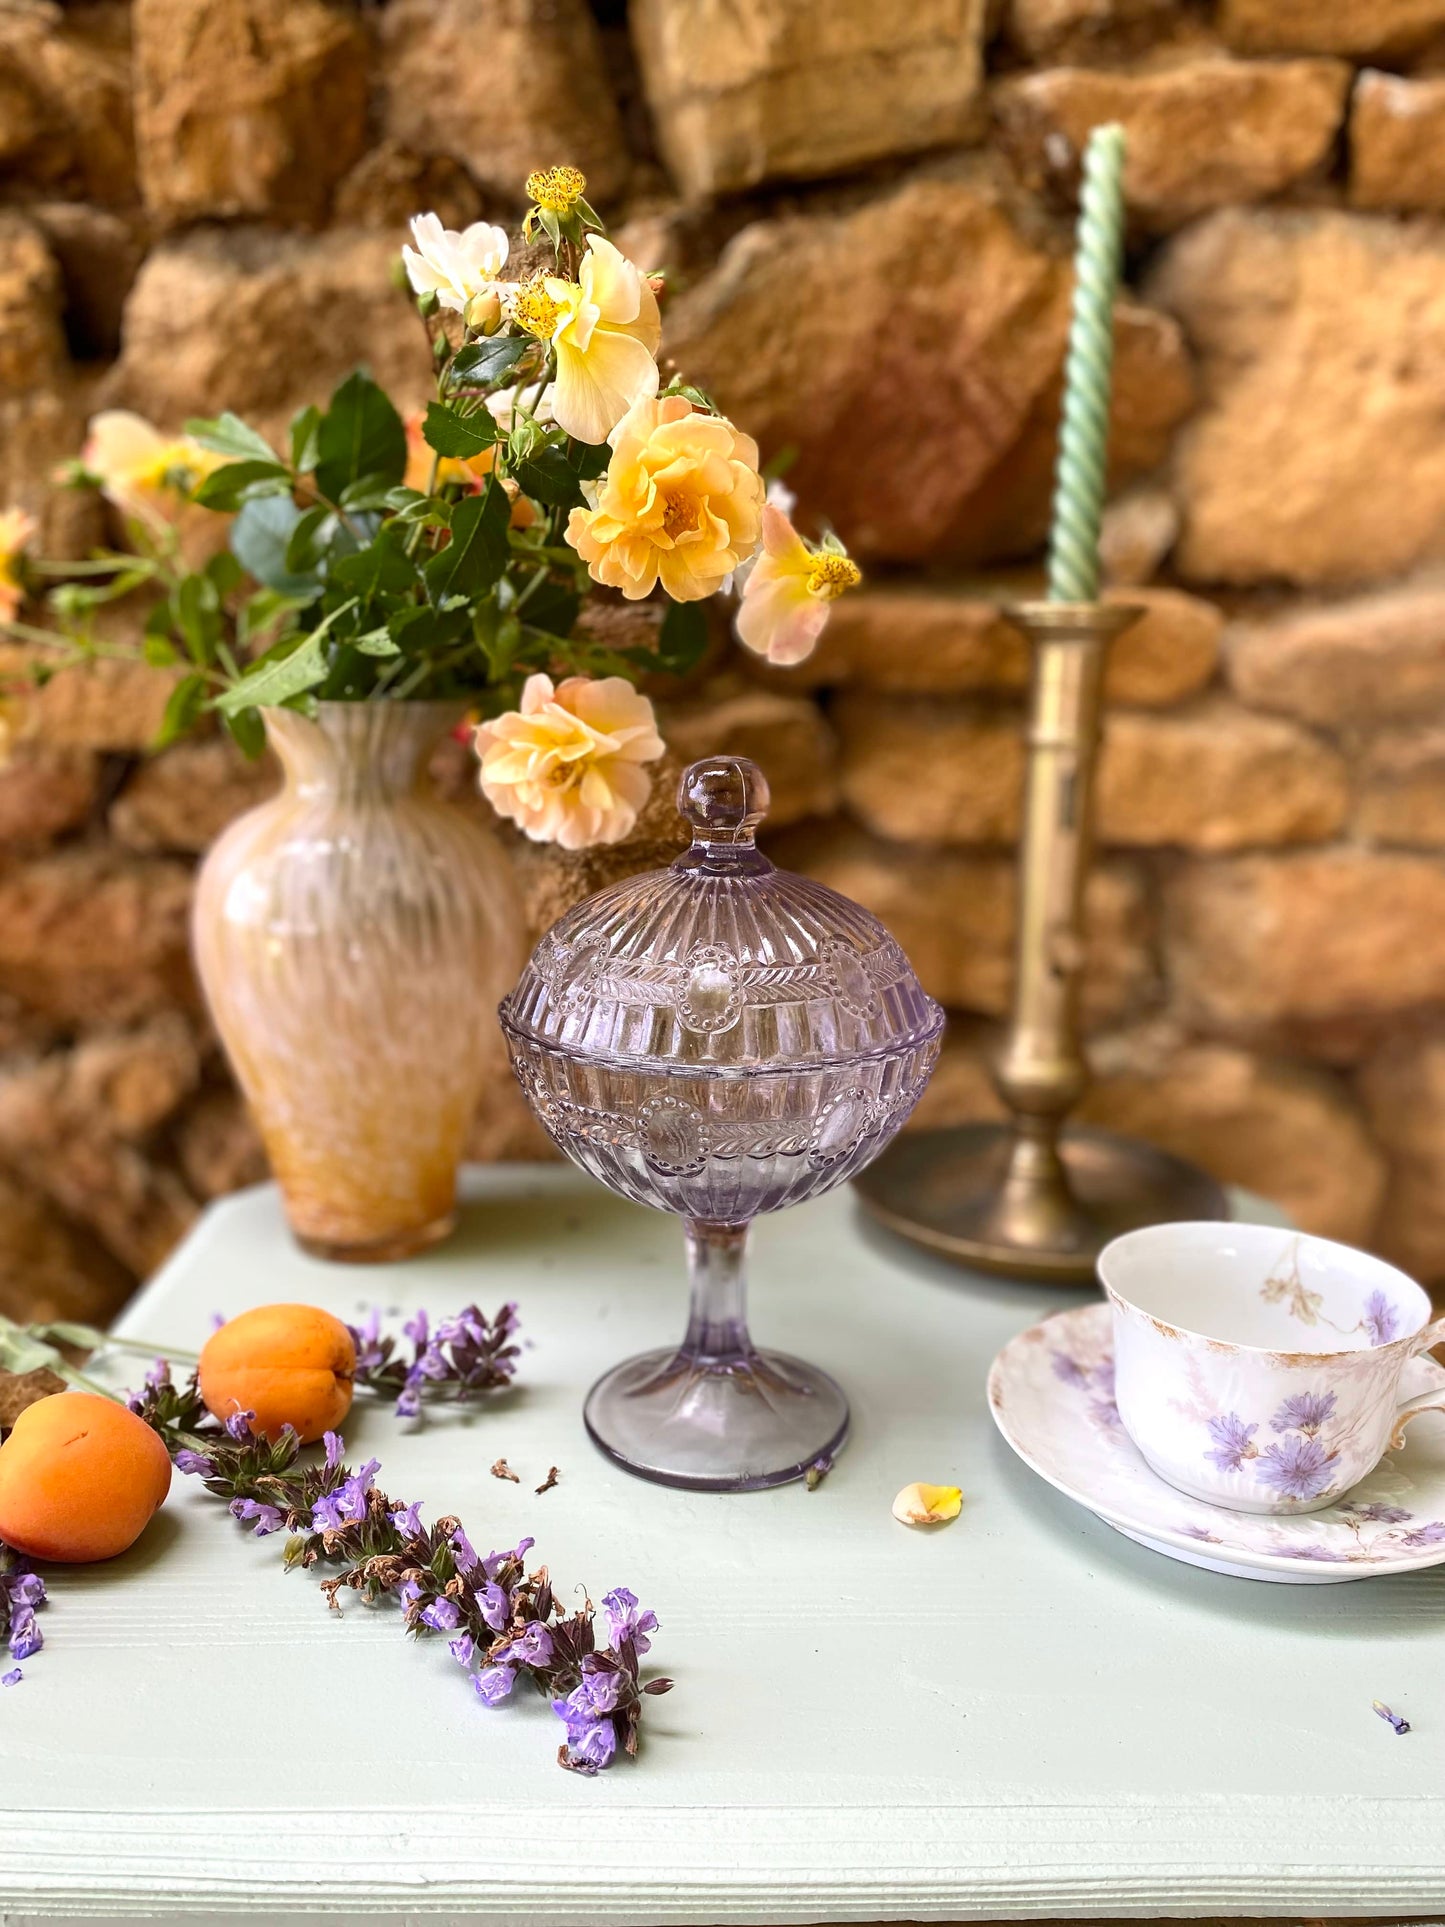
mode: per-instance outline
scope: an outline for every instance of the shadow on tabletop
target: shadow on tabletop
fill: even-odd
[[[940,1255],[932,1254],[878,1223],[855,1196],[852,1229],[859,1242],[871,1254],[925,1283],[1001,1311],[1016,1309],[1020,1331],[1037,1320],[1039,1299],[1043,1297],[1053,1309],[1069,1309],[1101,1298],[1099,1285],[1062,1285],[1039,1279],[1010,1279],[972,1270]]]
[[[600,1185],[586,1197],[557,1193],[520,1175],[513,1191],[460,1201],[456,1232],[438,1249],[438,1256],[454,1262],[469,1263],[523,1251],[533,1259],[540,1252],[555,1257],[570,1253],[572,1242],[583,1236],[609,1246],[624,1235],[637,1245],[637,1263],[655,1264],[661,1244],[674,1239],[679,1273],[684,1269],[680,1222],[614,1195]]]
[[[1387,1637],[1437,1636],[1445,1609],[1445,1565],[1410,1573],[1315,1585],[1236,1578],[1177,1561],[1137,1544],[1047,1484],[1018,1458],[995,1429],[991,1439],[990,1472],[1007,1494],[1008,1502],[1059,1545],[1059,1557],[1112,1571],[1173,1608],[1182,1603],[1238,1624],[1332,1638],[1365,1634]]]

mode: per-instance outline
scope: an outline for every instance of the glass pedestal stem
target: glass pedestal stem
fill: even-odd
[[[749,1365],[755,1356],[746,1322],[746,1250],[749,1232],[748,1224],[722,1224],[687,1218],[685,1228],[691,1297],[688,1326],[681,1350],[685,1359],[712,1369]]]

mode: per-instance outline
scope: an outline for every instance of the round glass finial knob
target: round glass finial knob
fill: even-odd
[[[770,802],[769,786],[761,769],[749,758],[720,756],[702,759],[688,766],[679,781],[678,812],[692,825],[695,842],[713,846],[730,844],[751,847],[756,829],[766,815]]]

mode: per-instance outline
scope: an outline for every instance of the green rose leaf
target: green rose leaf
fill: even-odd
[[[480,386],[498,382],[515,367],[533,344],[531,337],[501,335],[472,343],[459,350],[451,365],[452,379]]]
[[[386,394],[368,375],[358,369],[335,392],[317,427],[318,458],[315,470],[317,490],[332,502],[337,501],[349,486],[363,477],[384,477],[387,486],[400,482],[406,467],[406,438],[402,420]]]
[[[477,598],[486,594],[500,579],[508,558],[509,497],[494,479],[482,494],[462,500],[452,513],[450,542],[427,562],[424,572],[428,593],[435,606],[450,597]]]
[[[612,450],[605,444],[595,446],[571,441],[568,445],[551,443],[534,454],[512,460],[512,471],[519,484],[528,495],[549,505],[571,507],[583,503],[581,482],[594,479],[605,471]]]
[[[305,600],[320,592],[320,578],[308,571],[293,572],[287,565],[288,546],[303,513],[289,496],[275,496],[246,501],[231,528],[230,549],[238,561],[258,581],[288,597]]]
[[[313,576],[319,568],[337,524],[335,513],[324,506],[314,506],[301,513],[290,534],[284,556],[284,568],[294,576]]]
[[[327,674],[326,639],[333,625],[358,605],[354,597],[334,609],[321,624],[286,654],[271,654],[217,698],[214,707],[227,717],[244,709],[280,705],[324,681]]]
[[[289,469],[272,458],[232,462],[211,472],[194,489],[192,498],[197,504],[228,513],[245,500],[264,495],[289,493],[291,482]]]
[[[658,649],[653,662],[656,668],[675,675],[685,675],[700,661],[708,646],[709,628],[701,601],[683,603],[670,601],[660,631]]]
[[[329,572],[331,581],[365,600],[381,592],[406,592],[416,584],[416,567],[399,542],[383,534],[366,548],[334,561]]]
[[[260,757],[266,746],[265,726],[255,709],[243,709],[233,714],[222,716],[224,726],[248,760],[255,761]]]
[[[436,402],[429,402],[422,432],[427,443],[439,456],[464,460],[471,459],[493,445],[498,437],[498,427],[490,412],[485,407],[465,417],[452,408]]]
[[[290,438],[292,466],[298,474],[310,473],[315,468],[319,453],[318,434],[321,415],[316,405],[308,405],[293,416],[290,426]]]
[[[229,410],[216,418],[187,420],[184,426],[186,434],[205,449],[241,460],[254,460],[276,464],[279,458],[265,438]]]
[[[198,673],[181,678],[171,691],[153,747],[161,749],[190,733],[200,718],[206,702],[207,690],[206,678]]]
[[[402,652],[385,627],[379,627],[353,638],[350,646],[362,654],[373,657],[395,657]]]

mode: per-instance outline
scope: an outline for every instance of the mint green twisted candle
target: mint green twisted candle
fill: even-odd
[[[1075,281],[1054,492],[1047,592],[1050,601],[1087,602],[1097,599],[1099,575],[1099,538],[1105,491],[1113,348],[1113,307],[1121,275],[1124,214],[1122,184],[1125,149],[1124,129],[1113,124],[1094,128],[1086,144],[1075,260]]]

